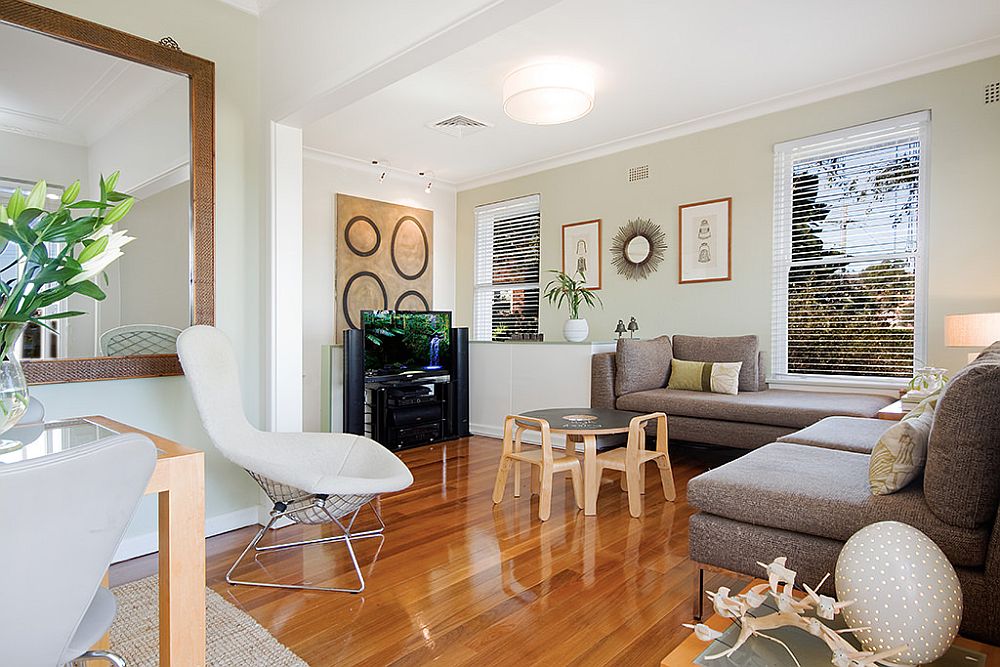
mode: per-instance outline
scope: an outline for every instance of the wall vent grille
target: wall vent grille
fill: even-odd
[[[639,166],[631,167],[628,171],[628,182],[633,182],[648,179],[649,175],[649,165],[641,165]]]
[[[1000,81],[985,85],[984,100],[985,104],[990,104],[1000,102]]]
[[[461,114],[458,114],[436,121],[426,124],[429,128],[457,138],[465,137],[485,129],[492,127],[490,124]]]

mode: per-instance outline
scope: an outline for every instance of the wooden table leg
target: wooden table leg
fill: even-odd
[[[600,479],[598,476],[597,464],[596,435],[583,434],[584,448],[584,464],[585,506],[584,513],[588,516],[592,516],[596,515],[596,510],[598,491],[600,483]]]
[[[159,493],[159,588],[160,664],[164,666],[185,667],[199,667],[205,665],[205,597],[206,575],[204,525],[204,456],[200,454],[180,457],[170,461],[168,490]]]

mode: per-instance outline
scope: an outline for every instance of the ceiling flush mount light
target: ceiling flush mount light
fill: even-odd
[[[577,64],[562,62],[551,62],[526,66],[512,72],[506,78],[503,85],[504,112],[511,118],[522,123],[545,125],[564,123],[579,119],[589,113],[593,107],[595,94],[593,77],[588,69]]]

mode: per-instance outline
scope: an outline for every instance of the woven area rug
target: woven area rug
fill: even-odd
[[[278,641],[250,616],[225,600],[211,589],[206,589],[207,665],[217,667],[309,667],[306,663]],[[158,584],[155,576],[112,588],[118,602],[118,612],[110,633],[110,646],[127,660],[129,667],[155,667],[159,666],[158,651]]]

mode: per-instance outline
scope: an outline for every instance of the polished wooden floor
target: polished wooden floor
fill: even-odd
[[[490,499],[501,447],[498,440],[477,437],[409,451],[400,455],[415,475],[413,487],[382,499],[382,512],[388,527],[384,538],[359,541],[358,555],[367,579],[367,590],[360,595],[292,591],[226,585],[224,573],[255,532],[250,527],[208,539],[208,585],[249,614],[313,667],[355,665],[537,665],[655,665],[690,633],[680,625],[691,620],[693,568],[688,558],[688,519],[693,510],[686,502],[687,480],[733,455],[674,446],[671,453],[677,489],[677,502],[664,502],[656,474],[647,475],[644,515],[632,520],[616,477],[605,476],[596,517],[585,517],[575,506],[568,478],[556,481],[550,521],[537,520],[537,497],[531,497],[525,473],[521,498],[513,498],[510,483],[503,503],[495,507]],[[343,545],[325,545],[265,555],[240,570],[245,578],[266,577],[331,585],[354,585]],[[111,572],[112,585],[154,573],[155,555],[116,565]],[[318,528],[293,526],[276,531],[281,541],[318,537]],[[741,583],[717,580],[709,585]]]

